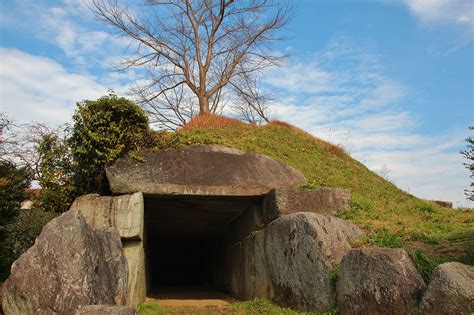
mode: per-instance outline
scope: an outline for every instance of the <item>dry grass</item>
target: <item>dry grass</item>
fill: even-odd
[[[214,129],[237,128],[243,128],[254,127],[239,120],[219,115],[211,114],[205,114],[203,115],[198,115],[194,117],[185,125],[178,131],[188,131],[200,129]]]
[[[277,120],[273,120],[267,125],[272,126],[276,126],[280,127],[287,128],[297,133],[302,134],[315,140],[324,148],[330,153],[332,153],[340,157],[347,155],[343,147],[331,143],[316,137],[307,132],[300,128],[290,124],[289,123]]]
[[[178,130],[181,131],[205,130],[214,129],[232,129],[276,127],[285,128],[310,138],[315,140],[327,151],[341,157],[347,154],[341,146],[330,143],[312,135],[300,128],[285,122],[277,120],[272,120],[266,125],[259,126],[248,124],[240,120],[219,115],[209,114],[196,116],[184,126]]]

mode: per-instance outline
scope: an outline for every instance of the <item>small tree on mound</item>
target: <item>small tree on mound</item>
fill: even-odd
[[[113,162],[120,157],[132,151],[138,150],[148,144],[150,135],[147,116],[141,108],[129,100],[118,96],[112,93],[100,98],[96,101],[87,100],[77,103],[77,109],[73,117],[74,123],[69,141],[76,169],[74,177],[74,181],[79,194],[90,193],[107,193],[109,189],[105,176],[105,166]]]
[[[465,167],[470,171],[470,178],[474,180],[474,140],[470,137],[469,136],[466,140],[467,144],[467,149],[460,152],[468,161],[469,162],[464,163]],[[472,190],[472,187],[474,187],[474,182],[471,181],[471,189],[466,189],[465,192],[466,195],[468,200],[474,201],[474,190]],[[474,130],[474,126],[470,126],[468,130]]]

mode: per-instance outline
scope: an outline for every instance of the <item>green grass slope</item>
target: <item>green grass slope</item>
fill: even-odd
[[[201,144],[218,144],[243,150],[263,154],[285,163],[301,171],[310,183],[306,189],[322,187],[338,187],[350,189],[352,193],[351,209],[339,215],[363,228],[368,234],[358,246],[377,246],[402,247],[408,250],[420,268],[427,268],[427,275],[435,264],[447,260],[457,260],[474,265],[474,211],[443,208],[410,195],[368,169],[366,166],[352,158],[339,148],[308,134],[301,130],[284,123],[274,122],[264,126],[253,126],[234,122],[224,124],[192,124],[192,123],[176,133],[157,132],[156,149]]]

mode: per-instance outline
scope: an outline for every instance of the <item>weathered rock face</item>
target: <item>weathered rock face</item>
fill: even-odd
[[[142,242],[136,241],[138,242],[125,242],[123,245],[123,251],[127,261],[128,267],[128,286],[127,305],[132,306],[136,306],[144,302],[146,298],[146,285],[145,262],[145,256]]]
[[[137,315],[138,313],[133,309],[125,306],[103,305],[89,305],[80,308],[76,310],[75,315]]]
[[[474,267],[455,262],[451,262],[442,264],[436,268],[420,305],[421,314],[439,315],[450,314],[474,314]]]
[[[263,219],[266,224],[281,216],[298,212],[311,212],[325,214],[333,214],[339,211],[348,210],[350,207],[350,190],[334,188],[326,188],[301,191],[290,188],[278,188],[271,191],[265,196],[263,210]]]
[[[116,194],[122,194],[140,192],[147,194],[217,195],[240,196],[262,195],[274,188],[283,187],[294,187],[306,184],[306,180],[302,174],[296,170],[270,158],[259,154],[245,152],[220,146],[203,146],[189,146],[179,149],[170,149],[157,152],[147,151],[142,153],[145,163],[129,158],[120,159],[106,170],[111,189]]]
[[[52,314],[73,314],[78,306],[96,304],[122,305],[126,303],[127,281],[127,264],[123,255],[119,235],[115,229],[110,229],[106,231],[96,231],[90,227],[80,213],[76,211],[69,211],[51,221],[45,226],[32,247],[26,252],[12,265],[11,274],[4,286],[3,305],[6,314],[35,314],[39,313]]]
[[[122,240],[143,240],[144,221],[144,202],[142,193],[135,193],[135,194],[112,197],[108,196],[100,196],[96,194],[91,194],[76,198],[71,208],[80,212],[92,227],[99,230],[113,227],[117,229]]]
[[[365,249],[352,249],[342,260],[338,274],[337,287],[337,302],[341,314],[411,314],[426,287],[421,277],[416,270],[410,258],[405,250],[399,249],[377,248],[367,248]]]
[[[144,233],[144,201],[142,193],[133,193],[135,194],[116,196],[112,197],[108,196],[100,196],[96,194],[85,195],[76,199],[71,207],[71,210],[80,212],[84,217],[87,223],[97,230],[105,230],[113,227],[117,229],[123,244],[123,250],[128,266],[128,285],[127,304],[130,306],[136,306],[144,301],[146,297],[146,288],[145,261],[143,245]]]
[[[335,297],[335,291],[330,279],[330,272],[352,246],[349,244],[364,233],[357,227],[345,221],[329,216],[312,213],[296,213],[280,217],[261,230],[253,232],[239,240],[231,247],[229,255],[229,291],[235,297],[246,300],[252,299],[257,297],[272,300],[280,305],[301,310],[326,310],[334,307]],[[252,222],[255,220],[243,220],[244,223]],[[241,223],[244,227],[249,225]]]
[[[228,233],[229,242],[234,243],[243,239],[248,236],[253,232],[262,229],[264,225],[262,217],[262,207],[253,206],[246,210],[234,220],[229,224]]]
[[[330,272],[335,266],[351,248],[350,243],[363,234],[359,228],[343,220],[329,216],[311,213],[297,213],[281,217],[265,227],[265,248],[266,262],[274,290],[273,300],[281,305],[301,310],[326,310],[334,307],[335,299],[335,291],[330,279]]]
[[[254,232],[249,236],[235,244],[230,251],[230,283],[229,290],[232,295],[243,300],[251,300],[255,298],[261,298],[272,299],[274,295],[272,282],[270,276],[269,271],[267,267],[265,253],[265,232],[262,230]]]

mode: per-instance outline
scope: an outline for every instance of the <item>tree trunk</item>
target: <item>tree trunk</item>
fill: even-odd
[[[199,96],[199,104],[200,110],[199,115],[207,114],[210,112],[209,103],[208,97],[204,96]]]

